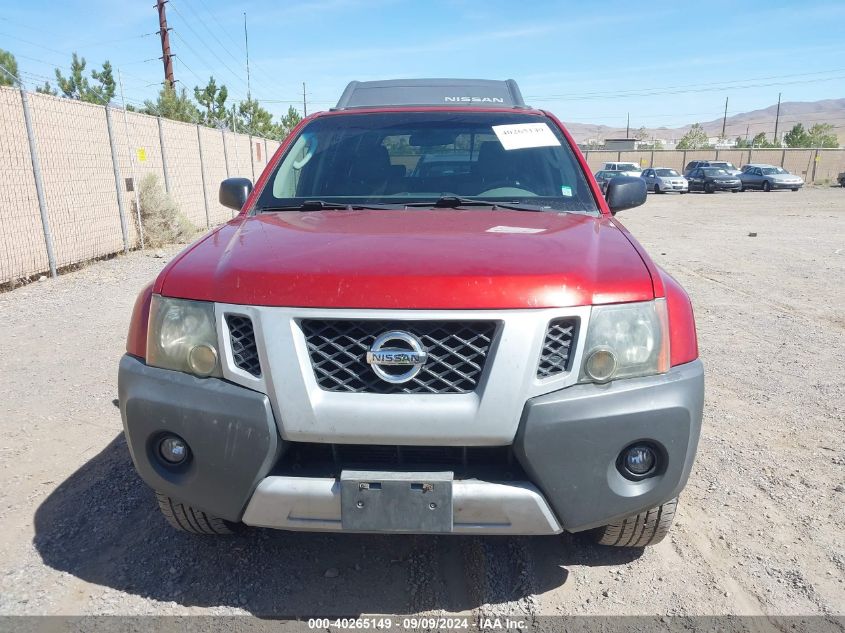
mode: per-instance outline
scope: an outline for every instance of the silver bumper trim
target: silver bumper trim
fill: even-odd
[[[498,483],[476,480],[455,480],[453,484],[453,534],[486,534],[539,535],[560,533],[562,528],[543,496],[536,487],[527,482]],[[256,489],[247,507],[242,520],[247,525],[288,530],[321,531],[342,531],[340,485],[337,479],[279,476],[272,476],[264,479]]]

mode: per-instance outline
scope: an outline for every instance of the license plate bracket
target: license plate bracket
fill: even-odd
[[[453,472],[418,472],[358,471],[344,470],[341,474],[341,516],[343,529],[355,531],[380,532],[405,532],[438,533],[451,532],[453,525],[452,490]]]

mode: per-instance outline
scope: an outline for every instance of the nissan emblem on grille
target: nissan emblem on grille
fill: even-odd
[[[418,374],[428,359],[428,354],[419,338],[407,332],[395,330],[380,334],[373,343],[366,355],[366,361],[377,375],[383,380],[390,383],[397,384],[408,382]],[[394,368],[408,367],[406,371],[385,369],[389,367]],[[394,343],[399,343],[402,347],[395,347]]]

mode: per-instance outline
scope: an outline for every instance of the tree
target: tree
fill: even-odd
[[[810,137],[804,127],[801,123],[796,123],[784,136],[784,141],[787,147],[792,148],[801,148],[810,146]]]
[[[644,141],[649,138],[649,134],[644,126],[636,130],[633,136],[636,140],[640,141]]]
[[[203,124],[213,127],[219,127],[224,124],[228,117],[225,103],[228,96],[228,91],[225,85],[222,85],[218,88],[212,75],[209,80],[208,84],[202,89],[196,85],[194,89],[194,96],[199,105],[205,109],[200,111],[200,119]]]
[[[11,52],[1,49],[0,50],[0,86],[13,86],[19,82],[18,68],[16,60],[14,56]]]
[[[113,75],[113,71],[110,63],[107,59],[102,66],[102,70],[98,71],[92,71],[92,77],[100,84],[96,91],[96,95],[95,100],[89,100],[92,102],[105,104],[111,101],[115,94],[116,86]]]
[[[816,123],[808,130],[809,144],[810,147],[823,148],[834,148],[839,147],[838,138],[834,130],[834,125],[827,123]]]
[[[241,126],[247,133],[268,138],[276,138],[280,135],[278,129],[273,123],[272,118],[272,114],[261,106],[256,100],[250,98],[238,104],[238,131],[241,131]]]
[[[708,138],[706,133],[703,128],[699,123],[695,123],[685,135],[681,138],[676,147],[677,149],[686,150],[692,150],[704,148],[708,147]]]
[[[152,115],[185,122],[198,122],[200,115],[199,111],[189,97],[185,88],[178,91],[166,85],[160,92],[155,102],[148,100],[144,102],[143,112]]]
[[[750,143],[750,147],[755,148],[774,148],[779,147],[779,144],[772,142],[768,141],[767,137],[765,132],[760,132],[754,136]]]
[[[290,106],[286,114],[281,120],[278,127],[279,128],[278,132],[279,132],[278,140],[282,140],[289,135],[292,130],[302,119],[302,117],[299,113],[293,106]]]
[[[114,97],[116,87],[111,66],[108,60],[104,62],[101,71],[94,71],[90,74],[96,83],[93,87],[84,73],[87,63],[85,58],[80,58],[75,51],[72,56],[69,76],[65,77],[57,67],[55,73],[58,89],[64,97],[83,101],[91,103],[106,104]],[[56,94],[49,83],[45,83],[44,90],[38,91]]]
[[[57,91],[54,89],[48,81],[44,81],[46,82],[41,86],[36,87],[36,92],[39,93],[46,94],[54,96],[58,95]]]

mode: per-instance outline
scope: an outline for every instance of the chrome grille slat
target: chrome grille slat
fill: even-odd
[[[249,317],[232,314],[226,314],[226,323],[229,330],[234,365],[256,377],[261,377],[261,369],[252,321]]]
[[[305,336],[309,355],[318,385],[325,391],[363,393],[469,393],[477,387],[496,331],[497,321],[406,321],[323,319],[302,319],[299,324]],[[405,331],[418,336],[429,355],[429,359],[420,372],[407,383],[391,384],[378,377],[366,362],[366,354],[378,335],[391,330]]]
[[[548,325],[540,358],[537,371],[538,378],[547,378],[567,371],[570,367],[570,361],[574,354],[574,347],[579,321],[578,317],[566,317],[552,320]]]

